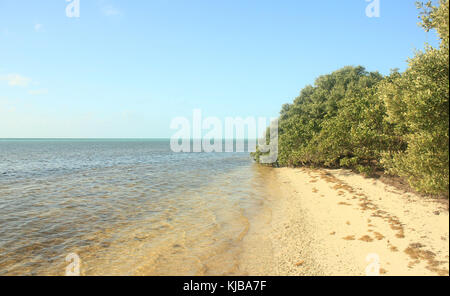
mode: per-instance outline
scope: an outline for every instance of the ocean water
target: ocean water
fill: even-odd
[[[267,197],[264,180],[268,170],[253,163],[248,153],[174,153],[170,149],[168,140],[0,140],[0,275],[64,275],[68,264],[65,259],[68,254],[75,253],[81,260],[81,275],[236,275],[245,274],[240,265],[242,241],[251,225],[252,218],[263,206]]]

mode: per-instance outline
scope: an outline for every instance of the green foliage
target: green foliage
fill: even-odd
[[[343,99],[340,103],[337,115],[327,120],[323,123],[323,128],[319,135],[312,142],[310,147],[316,151],[318,156],[316,163],[326,166],[352,168],[366,174],[370,174],[376,170],[381,169],[380,160],[384,151],[399,150],[402,144],[395,134],[393,125],[386,121],[387,115],[385,105],[376,94],[376,87],[367,90],[359,96],[353,96]]]
[[[425,3],[421,2],[417,2],[417,7],[422,10],[419,17],[421,21],[420,25],[424,28],[427,32],[433,29],[435,29],[441,39],[441,48],[449,48],[449,0],[440,0],[438,6],[433,5],[432,1],[428,1]]]
[[[366,174],[382,169],[405,178],[416,189],[422,192],[433,194],[448,194],[449,180],[449,154],[448,149],[449,133],[449,88],[448,17],[449,0],[440,0],[440,6],[433,6],[431,1],[424,4],[419,4],[421,24],[427,31],[435,29],[438,33],[442,43],[438,49],[428,46],[424,52],[418,52],[415,57],[409,60],[409,67],[403,74],[394,69],[388,77],[382,77],[378,72],[368,72],[362,67],[346,67],[330,74],[319,77],[313,86],[306,86],[293,103],[282,105],[279,121],[279,149],[278,166],[300,166],[304,165],[351,168]],[[258,152],[253,156],[258,160],[259,156]]]
[[[387,125],[383,120],[385,113],[383,104],[373,94],[376,85],[382,80],[382,76],[375,72],[369,73],[362,67],[346,67],[329,75],[325,75],[318,78],[314,86],[307,86],[294,101],[293,105],[284,105],[280,115],[279,148],[279,164],[288,166],[309,165],[334,167],[341,166],[356,168],[373,167],[372,161],[380,159],[379,153],[374,152],[374,149],[367,149],[368,145],[375,147],[387,145],[383,141],[381,130],[387,129]]]
[[[421,17],[423,27],[427,29],[436,29],[441,39],[441,45],[439,50],[428,46],[424,52],[418,52],[415,57],[409,60],[409,68],[401,75],[397,75],[384,85],[379,93],[384,100],[389,111],[389,121],[396,125],[398,134],[407,145],[406,149],[394,152],[392,151],[384,155],[383,163],[389,172],[405,177],[414,188],[425,193],[436,194],[444,193],[448,195],[449,182],[449,71],[448,32],[448,16],[449,2],[440,0],[440,7],[433,7],[430,2],[420,8],[425,7]]]
[[[262,156],[267,155],[271,152],[262,153],[258,146],[257,145],[255,152],[250,153],[251,157],[258,163],[260,163],[261,157]],[[268,145],[270,144],[270,127],[267,127],[264,137],[265,139],[265,144]],[[273,163],[272,166],[276,166],[277,164],[278,163]]]

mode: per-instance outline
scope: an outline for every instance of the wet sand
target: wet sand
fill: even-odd
[[[324,275],[350,275],[363,276],[368,273],[391,276],[404,275],[449,275],[449,222],[448,201],[438,200],[420,196],[395,188],[376,179],[367,178],[346,170],[322,170],[281,168],[273,169],[271,177],[266,181],[271,198],[267,200],[264,209],[252,222],[247,235],[244,239],[241,267],[242,274],[257,275],[303,275],[307,276]]]

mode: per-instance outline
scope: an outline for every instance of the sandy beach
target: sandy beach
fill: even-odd
[[[369,274],[392,276],[407,275],[449,276],[449,224],[448,201],[434,199],[417,195],[387,184],[377,179],[367,178],[347,170],[323,170],[282,168],[273,169],[267,183],[271,198],[264,209],[252,224],[244,241],[242,268],[249,275],[286,275],[295,276],[350,275],[363,276]]]

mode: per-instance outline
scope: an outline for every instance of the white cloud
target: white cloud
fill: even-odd
[[[103,6],[102,9],[101,8],[103,14],[107,16],[116,16],[121,14],[119,10],[116,8],[110,5],[106,5],[108,6]]]
[[[31,81],[31,79],[27,77],[22,76],[18,74],[10,74],[6,75],[0,76],[0,81],[7,81],[8,85],[13,86],[25,87],[28,86]]]
[[[35,90],[30,90],[27,92],[31,95],[43,95],[48,94],[48,89],[37,89]]]
[[[43,29],[43,25],[38,23],[39,24],[35,24],[34,26],[34,30],[37,32],[41,32]]]

